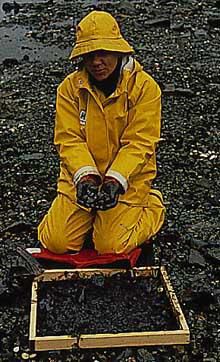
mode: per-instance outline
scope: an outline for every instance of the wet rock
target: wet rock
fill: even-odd
[[[204,267],[206,264],[205,258],[203,257],[199,251],[192,249],[191,249],[189,257],[189,264],[194,265],[196,265]]]
[[[175,85],[173,84],[164,84],[163,87],[162,92],[163,90],[163,94],[168,95],[180,96],[191,97],[195,95],[193,91],[190,89],[186,89],[179,87],[175,87]]]
[[[2,63],[4,67],[8,68],[11,67],[17,66],[19,63],[17,59],[15,58],[8,58],[4,59]]]
[[[156,362],[156,360],[152,353],[146,350],[148,349],[144,348],[139,348],[137,351],[137,361],[140,362]]]
[[[210,26],[218,28],[220,27],[220,16],[217,17],[217,16],[213,17],[209,17],[208,20],[207,20]]]
[[[20,157],[21,160],[24,161],[39,160],[43,159],[44,158],[44,154],[42,153],[33,153],[31,154],[25,154],[21,156]]]
[[[200,250],[207,246],[207,242],[200,240],[199,240],[194,239],[190,241],[190,245],[195,248],[199,250]]]
[[[7,13],[12,11],[13,9],[14,8],[12,3],[6,2],[4,3],[3,3],[2,7],[3,11],[5,11]]]
[[[184,22],[179,22],[177,23],[172,23],[170,27],[171,30],[176,31],[180,31],[180,32],[184,30]]]
[[[157,18],[153,19],[144,21],[144,25],[149,26],[154,26],[165,27],[169,27],[170,25],[170,18]]]
[[[115,362],[119,362],[128,360],[133,354],[133,352],[131,348],[127,348],[119,354],[115,360]]]
[[[193,97],[195,95],[193,91],[191,89],[177,88],[175,90],[175,94],[178,95],[180,95],[188,97]]]
[[[15,222],[10,225],[9,225],[1,230],[0,231],[0,236],[1,234],[10,233],[20,233],[24,231],[27,231],[33,228],[33,226],[32,224],[21,221],[17,221],[19,222]]]
[[[215,304],[216,302],[216,297],[214,297],[210,291],[206,290],[203,290],[199,291],[192,291],[191,295],[188,298],[187,303],[190,307],[198,312],[205,311],[207,311],[206,312],[210,310],[210,305]]]
[[[172,1],[168,0],[157,0],[157,3],[160,5],[164,5],[172,3]]]
[[[61,67],[60,69],[49,69],[49,73],[50,75],[54,75],[59,77],[64,75],[64,71]]]
[[[208,34],[206,30],[202,29],[198,29],[194,31],[194,35],[198,38],[207,38],[208,36]]]
[[[18,2],[14,1],[13,2],[14,11],[15,15],[19,13],[18,12],[20,11],[21,6]]]
[[[10,262],[6,264],[4,260],[1,265],[0,282],[0,303],[3,304],[14,297],[30,287],[31,283],[36,276],[40,275],[43,271],[43,269],[37,261],[24,249],[20,247],[15,248],[8,253],[6,253],[8,261]]]
[[[15,1],[12,2],[14,3],[8,2],[3,3],[2,8],[3,11],[7,13],[9,13],[13,10],[15,15],[18,14],[18,13],[20,9],[20,4]]]
[[[135,7],[132,2],[124,0],[123,0],[119,2],[119,8],[129,14],[129,13],[133,13],[134,15]]]
[[[207,251],[206,255],[209,259],[210,260],[214,263],[218,265],[220,265],[220,248],[211,248],[211,249]]]
[[[83,10],[84,9],[91,8],[96,8],[98,4],[98,0],[85,0],[82,5]]]
[[[30,57],[29,56],[25,54],[22,59],[24,62],[29,62],[30,61]]]

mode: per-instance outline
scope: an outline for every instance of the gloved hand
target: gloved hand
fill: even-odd
[[[115,179],[112,177],[106,177],[103,182],[101,189],[98,195],[98,198],[96,202],[96,209],[101,210],[107,210],[111,208],[115,207],[118,201],[119,194],[123,194],[124,190],[120,183]]]
[[[83,177],[82,177],[80,181],[77,183],[76,188],[76,192],[77,202],[78,204],[87,208],[94,208],[98,197],[98,193],[100,181],[99,178],[94,175],[88,175]]]

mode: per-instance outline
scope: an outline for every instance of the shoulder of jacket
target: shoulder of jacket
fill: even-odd
[[[137,100],[141,94],[149,94],[149,91],[151,95],[159,96],[160,94],[160,89],[157,83],[150,74],[146,72],[138,61],[134,60],[134,69],[129,78],[127,87],[131,106],[135,104],[136,104]]]
[[[75,71],[66,76],[66,77],[63,82],[64,83],[68,83],[74,85],[74,87],[79,88],[81,84],[84,77],[83,74],[84,73],[80,70],[75,70]]]
[[[143,67],[138,61],[134,59],[134,72],[139,79],[144,81],[144,82],[146,81],[151,82],[155,82],[155,81],[151,75],[146,71],[145,71]]]
[[[155,79],[146,71],[141,68],[141,69],[139,68],[136,73],[135,82],[138,87],[138,88],[147,89],[152,88],[150,89],[155,89],[159,88],[159,86]]]
[[[147,73],[143,70],[143,66],[135,59],[131,56],[127,57],[124,57],[123,59],[122,68],[123,66],[123,71],[127,74],[128,80],[135,79],[141,80],[146,80],[147,78]]]

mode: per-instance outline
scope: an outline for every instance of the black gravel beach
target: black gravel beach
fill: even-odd
[[[220,121],[220,0],[189,0],[79,1],[64,0],[32,1],[18,0],[13,2],[0,0],[0,141],[1,147],[0,170],[0,362],[37,361],[59,362],[63,361],[102,362],[220,362],[220,210],[220,172],[219,151]],[[53,142],[56,91],[57,87],[67,74],[71,73],[77,66],[68,59],[74,41],[75,25],[92,9],[108,10],[118,20],[123,34],[135,50],[135,56],[160,85],[162,92],[162,127],[157,159],[158,173],[153,186],[162,191],[166,207],[166,220],[162,229],[155,239],[156,262],[165,265],[190,329],[192,342],[181,351],[166,346],[99,349],[42,352],[30,355],[28,343],[30,300],[30,282],[24,281],[22,285],[16,287],[13,296],[5,295],[5,284],[9,280],[11,267],[15,261],[16,247],[33,247],[37,240],[37,226],[56,195],[56,184],[59,171],[59,161]],[[56,308],[58,321],[63,309]],[[132,325],[135,330],[135,318]]]

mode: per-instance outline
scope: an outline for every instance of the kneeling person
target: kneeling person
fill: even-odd
[[[122,36],[117,22],[108,12],[92,11],[78,24],[76,31],[76,43],[71,54],[71,59],[82,58],[81,67],[65,78],[58,88],[56,106],[56,116],[54,141],[60,157],[60,174],[58,182],[58,194],[38,228],[39,239],[44,247],[55,253],[64,253],[68,251],[79,251],[83,246],[87,233],[92,230],[94,248],[100,253],[127,253],[151,238],[158,232],[164,222],[164,209],[161,192],[150,187],[156,175],[156,147],[160,137],[161,111],[161,94],[159,86],[153,79],[132,56],[133,49]]]

